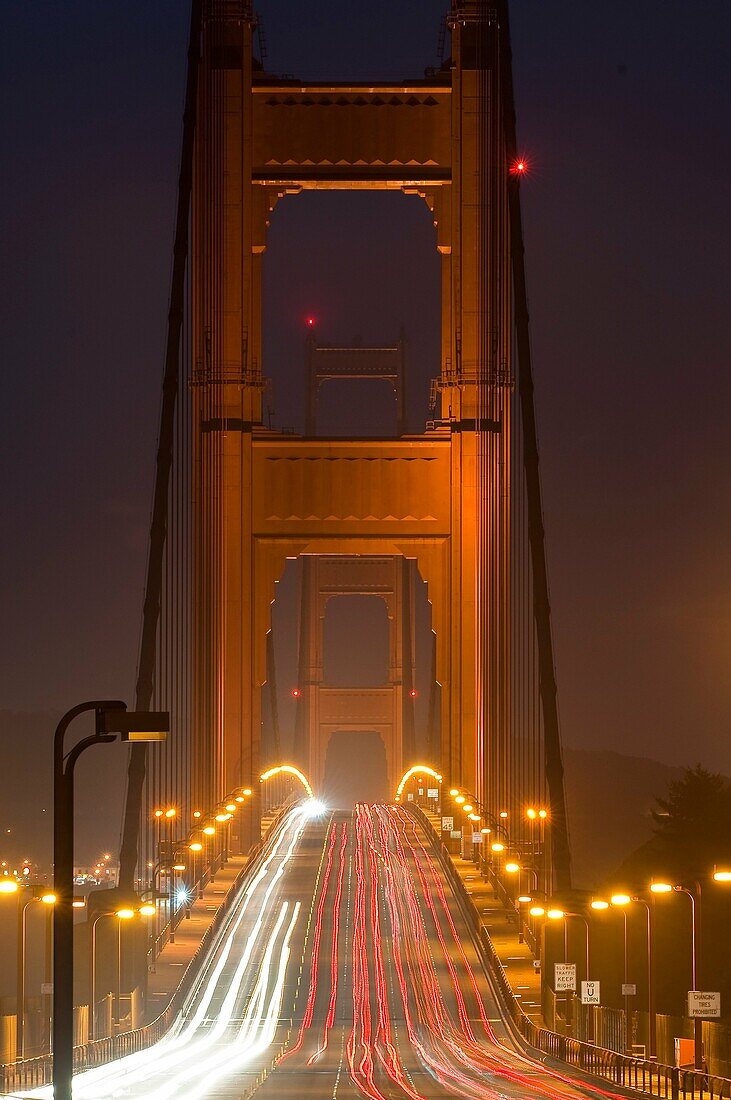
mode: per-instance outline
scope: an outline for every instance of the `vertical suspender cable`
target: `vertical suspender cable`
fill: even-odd
[[[546,775],[550,800],[554,866],[559,889],[569,889],[571,884],[570,854],[559,724],[545,545],[535,413],[521,209],[517,174],[508,191],[511,249],[515,305],[516,340],[519,364],[519,388],[524,448],[523,456],[528,504],[528,527],[533,577],[534,611],[538,649],[539,687],[542,708]],[[504,124],[508,160],[511,164],[517,155],[516,125],[508,12],[508,0],[499,0],[502,79],[504,98]]]
[[[150,706],[155,676],[157,633],[161,606],[168,511],[168,493],[173,454],[175,418],[178,391],[181,329],[184,315],[195,122],[195,115],[202,5],[201,0],[192,0],[182,145],[179,177],[174,249],[162,399],[142,629],[135,702],[136,709],[145,710]],[[130,749],[126,802],[121,846],[119,884],[122,889],[132,889],[136,864],[142,797],[146,768],[146,744],[136,744]]]

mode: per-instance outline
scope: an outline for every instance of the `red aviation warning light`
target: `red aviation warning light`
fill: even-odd
[[[412,698],[416,698],[418,693],[417,694],[417,690],[412,688],[409,693],[410,697]]]
[[[512,175],[520,177],[526,175],[528,168],[528,161],[524,158],[518,158],[511,163],[510,172]]]
[[[316,322],[316,318],[311,315],[306,318],[306,324],[309,329],[313,329]]]
[[[292,697],[297,698],[299,698],[301,693],[299,688],[294,688],[291,692]]]

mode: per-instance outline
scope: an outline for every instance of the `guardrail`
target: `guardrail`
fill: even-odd
[[[675,1100],[729,1100],[731,1096],[731,1080],[692,1070],[684,1070],[622,1054],[540,1027],[526,1015],[514,994],[506,973],[474,903],[446,848],[428,818],[418,806],[409,803],[406,808],[426,830],[465,916],[473,931],[484,965],[494,979],[503,1007],[524,1041],[533,1048],[570,1066],[641,1094]]]
[[[201,960],[221,928],[244,882],[255,873],[262,859],[266,842],[272,837],[284,816],[299,799],[294,799],[283,806],[271,823],[267,835],[251,849],[248,859],[204,934],[180,981],[178,986],[165,1010],[154,1020],[140,1028],[77,1046],[73,1052],[73,1072],[78,1073],[124,1057],[152,1046],[166,1034],[192,991]],[[0,1093],[16,1092],[21,1089],[42,1087],[51,1083],[53,1066],[52,1053],[0,1066]]]

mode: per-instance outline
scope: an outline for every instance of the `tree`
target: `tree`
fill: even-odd
[[[719,773],[712,773],[698,764],[693,768],[687,768],[680,779],[670,783],[666,797],[656,797],[657,808],[651,812],[655,825],[654,832],[658,842],[656,849],[681,871],[691,874],[707,872],[714,864],[727,864],[731,853],[731,783]]]

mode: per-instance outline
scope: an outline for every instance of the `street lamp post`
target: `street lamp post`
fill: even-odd
[[[109,910],[103,910],[92,917],[91,928],[91,955],[90,978],[90,1036],[91,1040],[96,1040],[97,1036],[96,1009],[96,929],[98,921],[104,917],[113,915],[113,911]]]
[[[691,933],[692,943],[691,966],[691,982],[693,990],[697,990],[700,973],[700,951],[701,947],[700,920],[701,886],[697,880],[694,884],[695,891],[681,885],[662,882],[652,882],[649,888],[653,894],[660,895],[671,893],[683,893],[691,900]],[[693,1021],[694,1027],[694,1068],[699,1071],[703,1070],[702,1042],[702,1019],[696,1016]]]
[[[684,894],[689,897],[691,904],[692,928],[692,988],[696,990],[702,977],[701,956],[701,903],[702,893],[700,881],[694,880],[693,885],[694,889],[681,885],[655,881],[650,884],[650,890],[655,895],[662,895],[674,892]],[[694,1019],[694,1069],[703,1071],[702,1030],[702,1019],[696,1015]],[[712,880],[717,883],[731,883],[731,870],[714,867]]]
[[[631,902],[631,897],[626,894],[616,894],[611,897],[611,904],[620,909],[624,918],[623,931],[623,972],[625,1027],[625,1050],[627,1051],[630,1045],[629,1040],[631,1036],[631,1026],[629,1002],[629,996],[627,992],[628,980],[628,932],[627,907]]]
[[[690,900],[691,904],[692,926],[692,985],[694,991],[698,990],[701,970],[700,962],[701,958],[701,928],[700,919],[701,897],[701,887],[699,882],[694,882],[695,891],[684,886],[674,886],[676,892],[684,893]],[[694,1027],[694,1066],[696,1070],[703,1070],[702,1018],[695,1016],[693,1021]]]
[[[647,992],[648,1018],[648,1058],[654,1059],[656,1051],[656,1022],[654,1002],[653,963],[653,946],[652,911],[649,902],[643,898],[635,895],[631,900],[643,906],[646,912],[647,962],[647,979],[648,983]]]
[[[18,949],[16,995],[16,1047],[18,1059],[23,1060],[25,1056],[25,973],[27,925],[26,916],[28,907],[35,901],[41,901],[51,907],[56,901],[55,894],[40,887],[22,887],[29,895],[25,900],[20,895],[18,903]]]
[[[110,743],[120,735],[123,741],[140,742],[165,740],[169,727],[169,715],[165,713],[144,713],[126,712],[126,703],[116,700],[94,700],[79,704],[64,715],[56,728],[54,739],[54,892],[56,896],[53,925],[53,981],[54,1001],[53,1024],[53,1076],[54,1100],[71,1100],[73,1063],[73,878],[74,767],[80,755],[92,745]],[[83,738],[69,751],[65,752],[64,739],[69,726],[79,715],[91,712],[95,714],[95,732]]]

